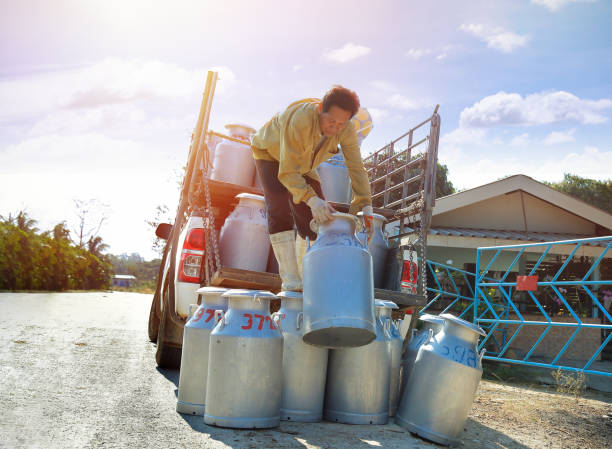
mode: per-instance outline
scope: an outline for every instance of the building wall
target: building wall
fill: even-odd
[[[432,227],[459,227],[485,229],[525,231],[525,223],[521,198],[521,192],[517,191],[482,201],[432,217]],[[522,194],[525,207],[526,222],[528,231],[579,234],[587,236],[595,236],[595,227],[593,223],[537,198],[523,192]]]

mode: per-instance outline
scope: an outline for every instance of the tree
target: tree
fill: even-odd
[[[446,165],[441,164],[437,162],[436,188],[436,198],[437,198],[455,193],[456,191],[452,183],[448,179],[448,169]]]
[[[75,238],[74,240],[80,248],[84,248],[89,240],[97,237],[103,224],[108,217],[109,206],[102,203],[96,199],[83,200],[77,199],[73,200],[76,209],[76,213],[78,220],[77,228],[74,230]]]
[[[152,234],[154,238],[152,248],[161,257],[163,254],[164,249],[166,245],[166,241],[160,238],[155,235],[155,231],[160,223],[171,223],[173,219],[169,213],[169,208],[165,205],[157,205],[156,212],[154,218],[150,220],[144,220],[152,229]]]
[[[570,195],[610,213],[612,213],[612,179],[606,180],[596,180],[587,178],[583,178],[579,176],[566,173],[562,182],[554,183],[544,182],[549,186],[559,191]]]
[[[103,242],[100,236],[93,237],[95,238],[90,237],[87,243],[87,248],[89,252],[100,259],[103,257],[102,252],[108,249],[108,245]]]

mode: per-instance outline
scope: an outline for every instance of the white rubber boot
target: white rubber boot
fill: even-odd
[[[295,241],[295,232],[290,230],[270,235],[270,239],[274,253],[279,265],[279,272],[282,282],[282,291],[302,291],[302,285],[300,273],[297,264]]]
[[[303,280],[302,270],[302,266],[303,258],[307,251],[307,241],[298,234],[296,234],[295,244],[296,248],[296,254],[298,270],[299,275],[301,280]]]

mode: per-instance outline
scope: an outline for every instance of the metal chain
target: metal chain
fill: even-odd
[[[212,242],[212,254],[211,256],[208,246],[206,249],[205,247],[207,264],[210,268],[211,275],[218,269],[221,267],[218,246],[215,231],[215,222],[210,193],[209,183],[208,183],[210,171],[210,165],[204,174],[204,179],[203,181],[205,193],[205,203],[206,233],[206,243]],[[207,156],[209,152],[207,143],[204,143],[204,150]],[[210,284],[210,279],[207,279],[207,284]],[[214,256],[214,265],[213,263],[212,256]]]

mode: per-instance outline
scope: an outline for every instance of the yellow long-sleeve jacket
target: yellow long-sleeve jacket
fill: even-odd
[[[284,112],[276,114],[253,136],[251,141],[254,158],[279,162],[279,180],[292,195],[295,204],[305,202],[316,194],[303,177],[306,176],[319,181],[315,168],[338,152],[338,145],[340,145],[350,177],[353,193],[350,212],[355,213],[367,205],[371,205],[371,195],[368,177],[363,165],[354,125],[350,121],[340,133],[333,137],[324,140],[319,150],[315,153],[316,148],[324,137],[320,130],[319,121],[319,99],[310,99],[292,103]]]

